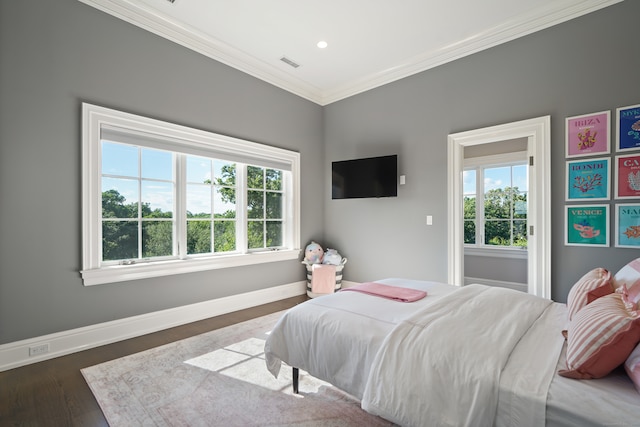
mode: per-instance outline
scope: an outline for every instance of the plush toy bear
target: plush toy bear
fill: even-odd
[[[342,261],[342,256],[334,249],[327,249],[326,253],[324,254],[323,263],[323,264],[340,265]]]
[[[309,245],[306,246],[305,252],[305,256],[304,260],[309,264],[315,264],[322,263],[324,255],[323,248],[316,242],[312,241]]]

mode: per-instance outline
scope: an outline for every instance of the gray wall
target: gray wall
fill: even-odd
[[[301,152],[301,168],[303,172],[301,240],[322,239],[322,199],[315,195],[323,193],[323,136],[321,107],[74,0],[0,1],[0,249],[0,344],[149,312],[304,280],[304,270],[298,261],[294,261],[87,287],[83,286],[79,273],[81,266],[81,102],[87,102]]]
[[[516,259],[500,257],[482,256],[465,255],[464,260],[464,274],[465,278],[480,279],[487,279],[492,281],[507,282],[524,285],[524,289],[526,289],[528,279],[527,274],[527,259]]]
[[[564,123],[565,117],[608,110],[615,116],[615,108],[640,103],[640,56],[632,52],[640,14],[640,1],[626,1],[610,7],[338,102],[325,107],[326,162],[325,167],[325,240],[350,258],[343,275],[345,280],[360,281],[391,277],[401,277],[447,281],[446,181],[447,134],[547,115],[551,115],[552,159],[552,298],[564,302],[572,284],[591,268],[599,266],[615,271],[640,253],[633,249],[568,247],[563,244],[564,168]],[[399,195],[396,199],[331,200],[328,191],[330,161],[393,153],[399,154],[400,174],[405,174],[407,184],[399,187]],[[426,214],[433,215],[433,226],[425,226]]]

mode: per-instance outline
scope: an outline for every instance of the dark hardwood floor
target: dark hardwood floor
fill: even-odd
[[[215,317],[135,338],[91,349],[65,356],[17,368],[0,373],[0,426],[77,426],[88,427],[108,425],[99,406],[81,374],[80,369],[220,328],[289,308],[307,299],[306,294],[301,296],[287,299]]]

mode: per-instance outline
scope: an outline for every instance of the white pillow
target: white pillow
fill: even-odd
[[[617,289],[625,285],[627,289],[629,300],[637,304],[640,300],[640,258],[637,258],[620,269],[614,276],[613,281],[614,288]]]

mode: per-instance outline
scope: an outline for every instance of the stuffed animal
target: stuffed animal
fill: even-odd
[[[334,249],[327,249],[326,253],[324,255],[323,260],[323,264],[340,265],[342,261],[342,256]]]
[[[309,245],[306,246],[305,252],[305,256],[304,260],[309,264],[317,264],[322,263],[324,255],[323,248],[316,242],[312,241]]]

